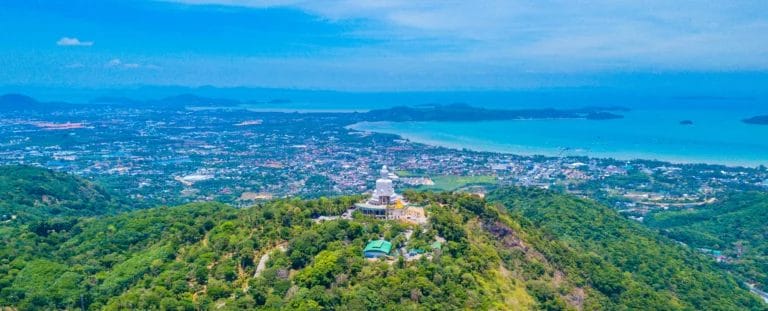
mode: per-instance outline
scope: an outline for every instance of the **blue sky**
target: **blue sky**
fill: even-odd
[[[758,77],[754,87],[765,87],[768,65],[768,1],[600,1],[516,1],[313,0],[189,0],[157,1],[3,0],[0,7],[0,85],[44,85],[100,88],[127,85],[239,86],[352,90],[394,90],[525,89],[545,87],[602,86],[646,80],[650,77],[677,79],[684,84],[703,79],[738,76]],[[689,74],[698,77],[687,81]]]

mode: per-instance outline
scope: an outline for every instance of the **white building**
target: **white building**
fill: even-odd
[[[385,165],[379,172],[380,176],[376,181],[376,185],[371,197],[365,202],[356,204],[355,207],[361,212],[366,215],[375,217],[380,219],[399,220],[421,224],[426,223],[426,214],[423,208],[409,205],[403,198],[403,197],[395,192],[392,178],[393,174],[389,172]]]

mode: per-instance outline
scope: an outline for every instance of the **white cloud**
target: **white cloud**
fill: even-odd
[[[646,1],[612,0],[559,0],[537,1],[511,0],[426,0],[422,1],[400,0],[166,0],[194,5],[205,4],[259,8],[280,7],[296,8],[327,21],[362,21],[350,35],[376,39],[382,43],[376,55],[389,53],[396,56],[402,55],[427,61],[438,59],[489,64],[496,63],[519,63],[523,70],[545,71],[554,70],[572,71],[618,69],[697,70],[768,69],[768,0],[741,1],[652,0]],[[369,53],[364,45],[358,49]]]
[[[105,66],[108,67],[118,67],[122,65],[122,61],[119,59],[111,59],[111,60],[107,62]]]
[[[120,59],[116,58],[108,61],[104,66],[108,68],[131,69],[145,69],[156,70],[161,69],[161,67],[153,64],[142,64],[134,62],[128,63],[125,62]]]
[[[57,41],[57,45],[62,46],[92,46],[94,42],[92,41],[81,41],[77,38],[71,37],[63,37]]]

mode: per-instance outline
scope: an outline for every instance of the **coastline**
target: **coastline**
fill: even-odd
[[[486,152],[507,154],[530,157],[538,156],[553,157],[583,157],[605,159],[613,159],[623,161],[635,161],[639,160],[665,162],[673,164],[692,164],[719,165],[731,167],[744,167],[753,168],[768,164],[768,160],[763,161],[759,160],[723,160],[692,157],[660,155],[649,152],[609,152],[593,151],[582,148],[575,148],[571,146],[560,146],[556,148],[539,147],[533,146],[480,140],[466,136],[452,136],[453,141],[421,135],[411,132],[392,130],[382,130],[379,125],[393,122],[370,122],[364,121],[345,126],[346,129],[362,132],[396,135],[402,139],[415,143],[457,150],[468,150],[478,152]]]
[[[587,116],[563,117],[556,114],[537,118],[524,115],[509,119],[489,117],[475,120],[474,110],[486,112],[485,108],[476,108],[468,106],[439,106],[446,111],[412,111],[402,107],[375,110],[335,108],[328,107],[321,109],[287,105],[279,108],[240,105],[228,109],[267,113],[328,114],[341,114],[352,116],[346,128],[364,132],[376,132],[396,135],[412,142],[458,150],[466,150],[528,156],[565,157],[584,157],[627,161],[640,160],[664,162],[675,164],[703,164],[753,168],[768,164],[768,144],[752,138],[768,134],[768,128],[753,127],[743,122],[743,115],[755,111],[739,111],[715,109],[644,109],[624,110],[621,118],[591,118]],[[684,127],[680,120],[688,120]],[[467,116],[460,114],[465,110],[471,110],[466,112]],[[194,107],[203,110],[210,107]]]

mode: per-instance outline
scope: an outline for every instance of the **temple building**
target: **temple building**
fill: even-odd
[[[392,178],[394,174],[390,173],[386,166],[383,166],[379,172],[379,177],[375,183],[375,187],[370,198],[364,202],[355,204],[355,208],[365,215],[371,216],[379,219],[400,220],[418,223],[426,223],[426,214],[422,208],[409,205],[402,196],[395,192]]]
[[[402,200],[402,197],[401,197],[395,193],[392,179],[390,179],[390,174],[386,166],[383,166],[379,172],[380,178],[376,180],[375,185],[375,189],[371,198],[368,202],[372,204],[383,205],[387,205],[394,204],[398,200]]]

